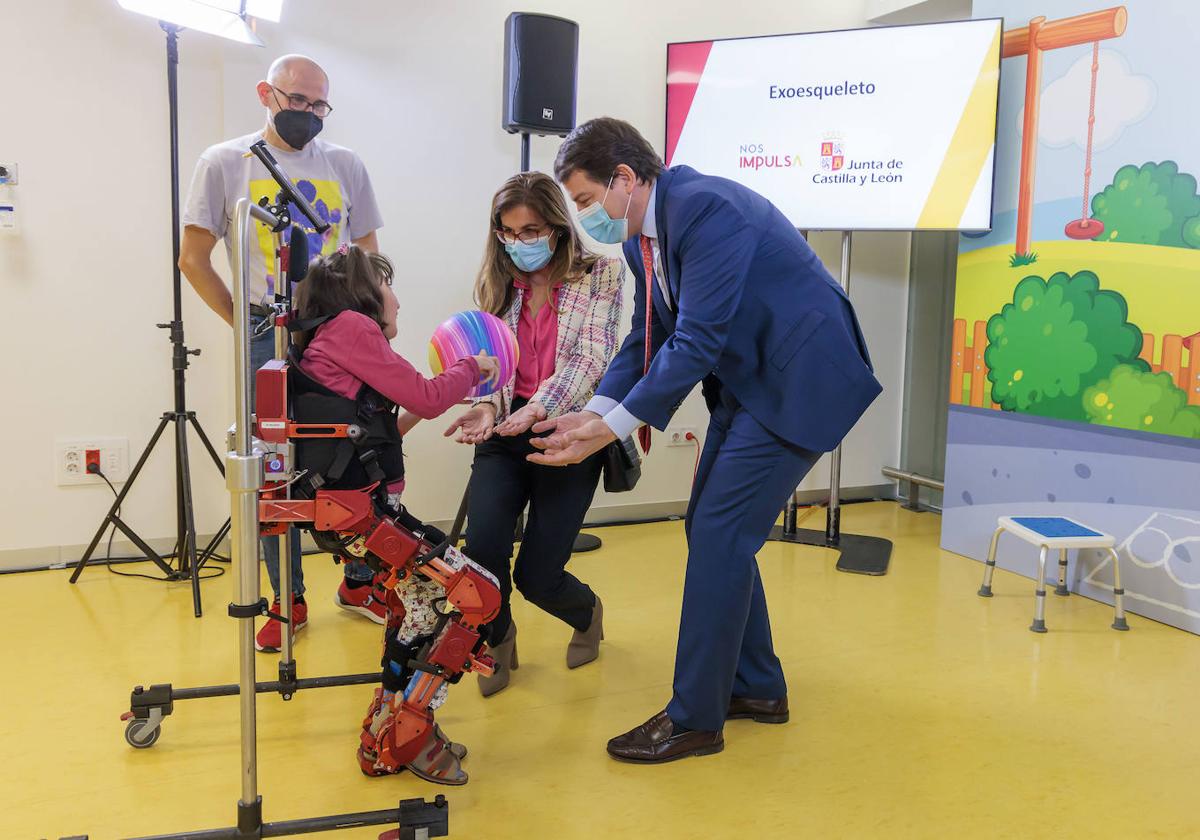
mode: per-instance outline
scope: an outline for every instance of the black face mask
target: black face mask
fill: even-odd
[[[319,134],[323,127],[323,120],[309,111],[302,111],[285,109],[277,112],[274,117],[274,125],[279,135],[288,145],[297,150],[301,150],[314,138]]]

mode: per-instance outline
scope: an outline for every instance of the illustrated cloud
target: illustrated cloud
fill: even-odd
[[[1099,52],[1094,139],[1094,148],[1103,149],[1115,144],[1125,128],[1145,118],[1153,108],[1156,98],[1156,87],[1149,77],[1132,73],[1124,56],[1117,52],[1103,49]],[[1039,125],[1039,140],[1049,147],[1060,148],[1073,145],[1082,149],[1086,148],[1092,53],[1087,49],[1064,75],[1048,84],[1042,92]],[[1017,114],[1017,132],[1021,134],[1021,113]]]

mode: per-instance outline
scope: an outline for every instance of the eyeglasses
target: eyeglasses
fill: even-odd
[[[501,243],[509,245],[515,244],[518,240],[523,243],[530,245],[534,244],[542,237],[553,231],[548,227],[532,229],[527,228],[516,233],[503,229],[496,229],[494,232]]]
[[[333,109],[329,103],[323,100],[311,101],[302,94],[294,93],[288,93],[272,85],[272,89],[286,97],[289,109],[301,111],[310,110],[317,117],[323,119],[329,115]]]

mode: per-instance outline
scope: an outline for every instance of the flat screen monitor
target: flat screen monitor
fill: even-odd
[[[667,55],[667,165],[686,164],[702,172],[737,180],[773,201],[797,228],[824,230],[945,230],[984,231],[990,229],[1002,26],[1000,18],[668,44]]]

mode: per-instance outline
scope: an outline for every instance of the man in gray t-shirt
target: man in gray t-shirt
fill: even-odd
[[[265,138],[279,164],[322,217],[332,226],[323,236],[308,228],[311,257],[332,253],[339,245],[352,243],[371,251],[377,250],[376,230],[383,225],[371,182],[361,160],[352,150],[315,138],[323,117],[329,114],[327,76],[317,64],[302,56],[284,56],[272,64],[267,81],[258,82],[257,94],[268,111],[267,125],[257,132],[209,147],[198,160],[184,208],[180,267],[203,300],[219,315],[232,324],[232,303],[228,289],[209,261],[217,239],[224,239],[228,255],[232,248],[231,222],[236,203],[240,197],[274,200],[279,189],[257,158],[246,156],[251,144]],[[270,232],[256,223],[257,237],[251,243],[249,290],[251,304],[258,304],[275,289],[270,273],[274,258]],[[308,226],[299,212],[292,212],[293,223]],[[283,139],[277,124],[290,136]]]
[[[236,202],[242,197],[274,200],[279,189],[260,161],[246,154],[253,143],[265,138],[279,164],[330,227],[322,236],[310,227],[298,210],[291,211],[292,222],[306,227],[311,257],[332,253],[341,245],[352,243],[372,252],[378,250],[376,231],[383,224],[371,183],[362,161],[353,151],[315,138],[332,109],[328,102],[328,77],[316,62],[302,56],[290,55],[277,59],[256,89],[259,100],[268,112],[263,130],[207,148],[197,163],[183,213],[180,269],[206,304],[232,326],[233,304],[230,292],[212,266],[211,255],[219,238],[224,240],[229,257],[233,246],[231,224]],[[273,330],[258,329],[266,317],[261,307],[275,291],[273,240],[265,226],[258,224],[250,245],[249,292],[255,336],[251,346],[252,368],[256,370],[274,355]],[[335,598],[337,605],[384,624],[384,606],[373,597],[370,569],[359,563],[346,566],[346,575]],[[298,531],[293,530],[291,568],[294,599],[293,630],[304,628],[307,618]],[[280,592],[278,542],[272,537],[263,541],[264,557],[278,606]],[[271,618],[255,638],[258,650],[275,651],[280,643],[281,625]]]

